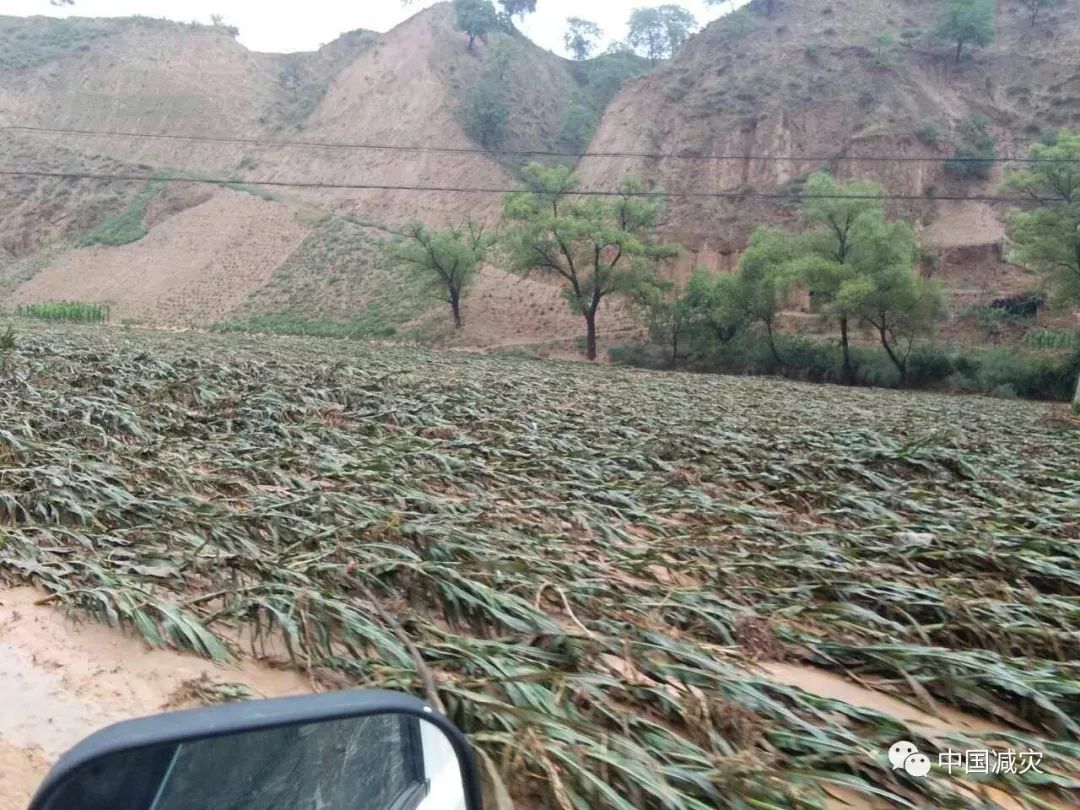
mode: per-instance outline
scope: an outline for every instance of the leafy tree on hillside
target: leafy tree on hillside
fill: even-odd
[[[1021,0],[1023,6],[1026,7],[1030,14],[1030,24],[1033,28],[1037,23],[1040,12],[1044,9],[1064,5],[1064,0]]]
[[[692,14],[683,7],[676,5],[665,5],[656,7],[638,8],[633,11],[629,20],[627,42],[637,51],[651,60],[654,64],[661,59],[671,58],[689,38],[697,24]]]
[[[489,0],[453,0],[454,24],[456,30],[463,32],[468,36],[468,50],[472,51],[476,39],[485,40],[488,33],[498,28],[499,24],[498,15],[494,6]]]
[[[1035,144],[1030,151],[1031,157],[1045,161],[1030,164],[1024,169],[1011,172],[1006,179],[1006,188],[1031,198],[1032,209],[1014,215],[1010,220],[1010,235],[1014,242],[1017,261],[1042,273],[1055,288],[1060,299],[1065,302],[1080,302],[1080,132],[1063,132],[1058,133],[1052,144]],[[1072,407],[1080,413],[1080,380]]]
[[[567,29],[564,36],[564,42],[567,49],[576,60],[582,61],[588,58],[596,47],[598,41],[602,35],[602,30],[592,21],[576,17],[567,18]]]
[[[482,77],[468,89],[460,107],[460,115],[463,126],[468,135],[486,149],[492,150],[500,148],[508,138],[510,113],[505,85],[491,77]]]
[[[518,17],[523,19],[526,14],[530,14],[536,12],[537,0],[498,0],[508,18]]]
[[[445,296],[450,306],[455,328],[463,326],[460,307],[462,297],[475,275],[477,268],[485,259],[494,242],[494,237],[485,232],[484,226],[470,219],[462,227],[452,227],[442,230],[432,230],[418,222],[407,225],[401,231],[399,237],[388,246],[388,257],[393,264],[424,278],[434,290]]]
[[[511,271],[524,274],[536,271],[562,280],[565,296],[573,310],[585,318],[587,356],[591,361],[596,358],[597,314],[601,301],[608,296],[639,297],[645,289],[662,284],[657,274],[659,260],[677,255],[679,249],[658,243],[653,232],[666,206],[661,199],[641,196],[641,184],[630,177],[624,180],[621,194],[613,199],[575,195],[579,183],[568,167],[531,164],[523,170],[526,187],[507,196],[504,215],[513,225],[507,240]]]
[[[994,0],[944,0],[934,34],[936,39],[955,43],[955,64],[960,62],[963,47],[968,44],[982,46],[988,45],[994,39]]]

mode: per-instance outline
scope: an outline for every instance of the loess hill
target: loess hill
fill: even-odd
[[[90,178],[6,178],[0,185],[0,291],[14,303],[58,297],[109,302],[118,318],[165,324],[317,325],[428,338],[446,337],[438,306],[400,279],[388,279],[377,248],[388,227],[418,217],[439,225],[471,214],[495,222],[501,204],[497,195],[260,187],[256,181],[499,188],[515,183],[516,160],[497,155],[269,146],[267,139],[477,148],[483,138],[462,112],[477,91],[498,85],[510,110],[504,149],[574,151],[754,155],[748,160],[585,158],[579,167],[587,184],[609,189],[629,170],[668,191],[797,191],[806,175],[820,168],[880,182],[887,191],[916,198],[895,208],[914,223],[935,271],[945,279],[956,311],[1034,287],[1036,280],[1009,263],[1003,209],[984,202],[951,202],[938,197],[990,193],[1001,177],[997,167],[987,179],[952,177],[940,162],[988,133],[999,155],[1021,154],[1046,131],[1080,125],[1080,18],[1071,7],[1049,7],[1033,28],[1017,2],[997,2],[995,41],[953,62],[951,48],[932,39],[937,0],[774,0],[771,16],[759,0],[707,26],[669,63],[654,67],[625,53],[572,64],[520,38],[497,33],[469,53],[445,3],[427,9],[386,34],[353,31],[315,52],[283,55],[249,52],[224,28],[143,19],[0,18],[0,124],[211,136],[216,142],[63,135],[0,129],[0,166],[82,175],[129,173],[222,179],[223,184],[117,182]],[[466,305],[464,344],[509,346],[571,338],[582,329],[551,286],[487,268]],[[678,276],[697,264],[731,269],[755,224],[795,222],[794,207],[772,200],[730,202],[674,198],[664,230],[688,249],[674,271]],[[840,158],[879,155],[937,159],[933,162],[851,162]],[[609,332],[630,326],[611,314]]]

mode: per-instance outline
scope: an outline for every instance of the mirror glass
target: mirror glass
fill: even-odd
[[[381,714],[267,729],[154,746],[112,755],[81,768],[57,787],[46,806],[50,810],[62,808],[148,810],[292,810],[466,810],[460,765],[453,747],[439,727],[410,715]]]

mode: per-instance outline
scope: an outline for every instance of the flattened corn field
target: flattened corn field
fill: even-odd
[[[1080,726],[1080,433],[1056,422],[1050,405],[856,390],[766,380],[644,373],[601,367],[300,339],[143,334],[108,328],[25,325],[0,392],[0,577],[45,588],[56,604],[125,626],[150,641],[220,658],[280,643],[311,677],[434,694],[478,748],[494,807],[601,808],[816,807],[838,786],[895,806],[975,807],[977,778],[1036,808],[1075,802]],[[986,737],[928,734],[889,716],[779,684],[754,663],[776,659],[824,668],[909,701],[932,715],[950,705],[1010,728]],[[902,738],[929,752],[993,747],[1043,752],[1043,773],[912,778],[888,767],[885,751]]]

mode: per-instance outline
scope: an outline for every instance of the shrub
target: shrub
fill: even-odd
[[[1080,348],[1066,357],[1017,352],[1013,349],[987,349],[966,353],[957,350],[928,345],[915,347],[908,361],[908,388],[928,388],[966,394],[982,393],[996,396],[1071,401],[1080,371]],[[691,339],[690,370],[719,373],[760,375],[773,374],[804,381],[834,383],[842,380],[840,352],[835,344],[802,336],[776,335],[776,343],[782,362],[778,364],[762,335],[744,329],[730,339],[721,341],[700,335]],[[851,348],[857,386],[896,388],[900,386],[899,374],[883,350],[875,346],[859,345]],[[649,344],[632,344],[611,349],[608,356],[617,364],[656,369],[670,368],[670,359],[663,347]]]
[[[493,79],[482,79],[472,86],[467,92],[459,110],[462,124],[469,137],[487,149],[498,149],[504,144],[509,133],[509,108],[505,95],[505,88]]]
[[[936,346],[919,346],[913,350],[908,361],[908,383],[915,387],[943,383],[957,371],[953,356],[946,351]]]
[[[870,387],[897,388],[900,384],[900,378],[899,373],[886,354],[881,349],[862,347],[858,347],[852,351],[852,357],[855,368],[855,380],[857,384]]]
[[[996,151],[996,143],[989,129],[989,122],[984,116],[978,115],[971,120],[969,128],[973,134],[970,144],[957,148],[952,159],[945,161],[944,168],[947,174],[960,179],[987,179],[997,158]]]
[[[560,141],[572,150],[584,149],[590,142],[595,131],[597,119],[596,113],[588,108],[581,105],[573,105],[568,108],[564,118],[560,135]]]
[[[670,358],[667,351],[660,347],[650,344],[636,343],[612,347],[608,351],[609,358],[614,364],[627,366],[657,370],[670,368]]]
[[[918,133],[919,139],[926,145],[933,147],[938,144],[940,137],[940,131],[937,125],[933,122],[927,122]]]
[[[841,362],[839,353],[834,345],[801,336],[780,336],[777,341],[778,350],[784,361],[784,374],[815,382],[835,382],[841,378]]]
[[[1021,354],[1011,350],[988,349],[978,353],[973,359],[977,365],[977,377],[981,390],[992,392],[1007,385],[1013,388],[1018,396],[1037,399],[1067,400],[1071,398],[1077,377],[1080,372],[1080,351],[1065,358],[1043,355]]]
[[[964,147],[956,149],[953,158],[945,161],[944,167],[946,172],[952,176],[961,179],[987,179],[996,159],[996,152],[991,141],[989,151]]]

